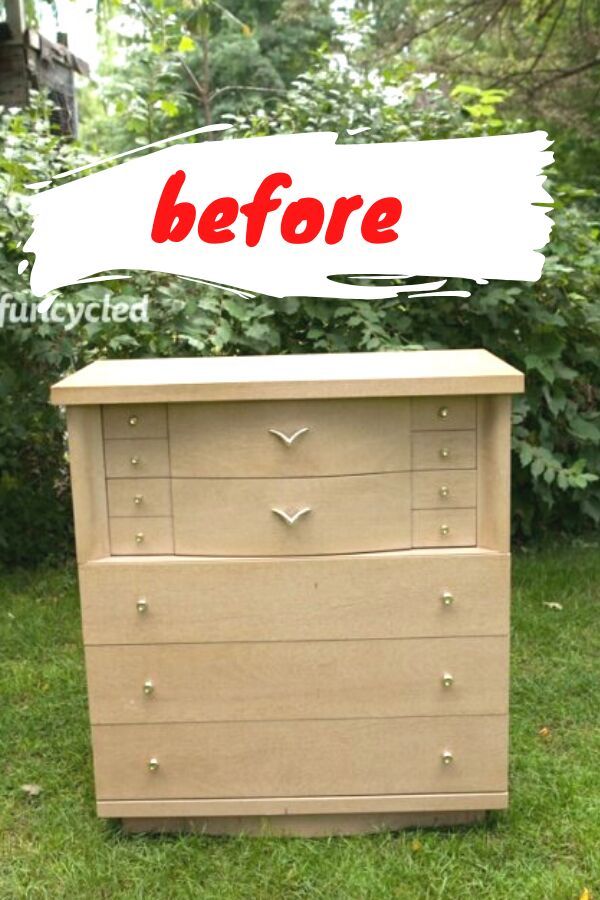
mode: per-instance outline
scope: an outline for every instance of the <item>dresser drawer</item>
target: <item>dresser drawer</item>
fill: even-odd
[[[80,567],[80,576],[84,638],[86,644],[134,644],[236,641],[279,641],[477,635],[504,635],[508,634],[510,557],[489,551],[428,551],[420,553],[391,553],[338,557],[255,559],[140,560],[129,562],[114,560]]]
[[[170,473],[168,440],[164,439],[111,439],[104,442],[106,476],[117,478],[124,477],[129,478],[168,477]]]
[[[476,545],[476,509],[464,509],[432,510],[425,509],[412,511],[412,543],[413,547],[472,546]]]
[[[149,404],[125,405],[118,405],[103,406],[102,411],[104,437],[109,439],[132,438],[167,438],[167,405]]]
[[[119,478],[107,480],[108,516],[151,517],[171,516],[171,491],[170,480],[166,478],[140,479]]]
[[[507,712],[508,637],[412,639],[411,640],[238,643],[87,647],[86,654],[91,722],[95,724],[351,718],[384,718],[414,716],[503,714]]]
[[[465,470],[458,470],[421,471],[412,473],[412,509],[429,509],[472,508],[476,507],[476,469]]]
[[[244,722],[154,725],[97,725],[92,728],[97,796],[99,800],[303,796],[506,791],[507,741],[506,716],[460,717],[272,722]],[[443,753],[451,753],[452,761],[444,765]],[[148,762],[155,759],[159,766],[150,772]]]
[[[174,542],[176,554],[227,555],[297,555],[360,552],[375,550],[397,549],[410,546],[410,473],[282,479],[173,479]]]
[[[476,425],[476,398],[472,397],[451,396],[447,397],[428,397],[412,398],[411,403],[411,424],[412,430],[452,430],[475,429]]]
[[[363,400],[315,400],[277,402],[174,404],[169,407],[169,426],[172,474],[176,477],[215,476],[253,477],[327,475],[406,471],[410,468],[409,403],[407,399],[372,399]]]
[[[469,469],[476,468],[476,431],[459,431],[437,432],[418,431],[412,433],[412,470]]]
[[[170,554],[174,553],[173,544],[173,538],[172,519],[167,517],[117,517],[109,518],[109,527],[111,551],[113,555],[143,555]]]

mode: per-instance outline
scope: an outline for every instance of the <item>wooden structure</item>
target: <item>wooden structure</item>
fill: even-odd
[[[239,831],[303,834],[346,833],[398,826],[473,821],[507,804],[507,731],[508,727],[510,394],[523,391],[523,375],[485,351],[422,352],[97,362],[53,386],[52,402],[68,406],[68,425],[98,814],[123,818],[129,830],[195,828],[212,834]]]
[[[6,0],[6,21],[0,23],[0,106],[24,108],[28,104],[31,89],[46,90],[55,106],[54,120],[62,134],[75,136],[77,132],[77,110],[74,81],[74,73],[89,75],[89,66],[68,50],[66,35],[60,34],[58,42],[50,41],[34,30],[26,29],[22,0]]]

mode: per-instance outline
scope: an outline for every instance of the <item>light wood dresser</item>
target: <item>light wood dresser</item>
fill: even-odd
[[[266,831],[283,834],[349,833],[403,825],[467,822],[507,805],[507,755],[510,574],[509,570],[510,394],[523,391],[523,375],[484,350],[96,362],[52,387],[52,402],[66,406],[98,814],[123,819],[128,830],[200,829],[210,833]]]

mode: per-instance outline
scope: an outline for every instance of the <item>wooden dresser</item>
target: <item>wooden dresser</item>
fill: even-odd
[[[96,362],[52,387],[52,402],[68,406],[68,428],[98,815],[123,818],[129,830],[187,828],[222,834],[238,830],[309,834],[366,831],[381,827],[473,821],[507,804],[507,757],[510,561],[509,554],[510,394],[523,391],[523,375],[484,350]]]

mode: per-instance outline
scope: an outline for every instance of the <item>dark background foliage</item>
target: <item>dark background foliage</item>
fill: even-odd
[[[456,16],[444,18],[448,3],[358,2],[334,16],[330,4],[311,0],[288,0],[282,3],[141,0],[135,3],[111,1],[101,5],[99,20],[103,51],[100,75],[81,90],[81,139],[67,143],[50,132],[47,103],[39,97],[27,111],[5,110],[0,117],[0,289],[26,305],[32,301],[26,275],[16,274],[29,228],[24,186],[73,165],[214,121],[232,121],[236,137],[318,129],[342,130],[368,125],[371,131],[348,140],[405,140],[471,136],[550,128],[557,163],[547,172],[555,222],[542,279],[536,283],[448,284],[473,291],[470,298],[397,299],[375,303],[296,298],[247,300],[167,276],[138,273],[129,281],[65,289],[61,298],[82,304],[99,299],[134,302],[149,297],[149,322],[137,324],[78,325],[70,331],[45,323],[5,325],[0,331],[0,561],[13,566],[72,553],[71,514],[62,412],[47,405],[49,385],[66,373],[97,358],[438,348],[486,347],[526,372],[527,394],[515,400],[513,443],[513,531],[520,541],[539,539],[550,531],[580,533],[600,523],[600,381],[599,218],[594,163],[598,158],[597,66],[593,65],[597,15],[588,3],[585,14],[594,27],[581,48],[577,42],[582,12],[577,2],[538,4],[496,1],[494,19],[491,2],[456,5]],[[590,64],[573,73],[576,58]],[[118,29],[123,17],[136,28]]]

